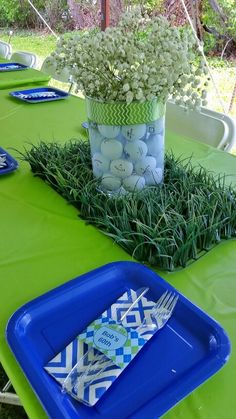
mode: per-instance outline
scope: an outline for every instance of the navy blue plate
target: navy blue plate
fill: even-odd
[[[0,175],[6,174],[10,173],[18,168],[18,162],[8,153],[2,148],[0,146],[0,157],[3,156],[7,157],[6,158],[5,163],[6,161],[6,166],[1,168],[0,166]]]
[[[16,98],[29,103],[36,103],[52,101],[63,99],[67,98],[69,95],[68,93],[58,89],[49,87],[40,87],[42,88],[38,88],[23,90],[10,92],[10,95]]]
[[[12,63],[1,63],[0,66],[0,72],[3,72],[16,71],[28,69],[29,68],[25,65],[18,63],[14,63],[10,62]]]
[[[228,359],[230,351],[230,342],[223,328],[214,320],[188,300],[152,270],[140,264],[132,262],[116,262],[101,267],[64,284],[26,304],[15,312],[8,322],[6,333],[7,340],[15,356],[50,418],[65,419],[123,419],[128,417],[134,419],[157,419],[221,368]],[[179,293],[179,299],[172,316],[166,326],[153,337],[97,403],[95,407],[88,407],[78,402],[68,395],[61,392],[61,387],[44,369],[44,365],[69,344],[91,321],[95,319],[129,288],[136,290],[142,287],[150,287],[146,297],[154,302],[167,290]],[[60,367],[64,361],[58,359]]]

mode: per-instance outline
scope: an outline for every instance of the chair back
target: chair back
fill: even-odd
[[[54,64],[50,58],[51,57],[46,57],[46,58],[43,63],[41,69],[41,71],[49,75],[54,79],[61,82],[66,83],[71,83],[71,76],[68,68],[65,67],[63,70],[59,71],[57,71],[55,62]]]
[[[205,143],[215,148],[229,152],[236,145],[236,122],[230,117],[222,113],[211,110],[207,108],[203,107],[200,112],[194,111],[186,111],[183,107],[175,105],[172,101],[167,101],[166,118],[166,124],[167,132],[172,132],[183,137],[191,139],[191,140]]]
[[[18,52],[14,52],[11,57],[11,60],[16,62],[27,66],[32,68],[36,68],[38,60],[38,56],[31,52],[20,51],[16,51]]]
[[[4,58],[8,59],[10,58],[12,53],[12,49],[11,45],[3,41],[0,41],[0,58]]]

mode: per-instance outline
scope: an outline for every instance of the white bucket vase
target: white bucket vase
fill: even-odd
[[[122,103],[104,103],[88,98],[86,99],[88,122],[89,120],[89,135],[93,173],[95,178],[100,179],[100,186],[102,191],[110,193],[134,192],[149,186],[157,185],[162,182],[164,173],[164,148],[165,126],[165,104],[161,103],[156,100],[142,103],[135,102],[130,104]]]

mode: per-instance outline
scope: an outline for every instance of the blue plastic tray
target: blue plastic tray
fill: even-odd
[[[12,63],[1,63],[0,66],[0,72],[4,72],[15,71],[24,70],[28,68],[27,66],[19,63],[15,63],[10,62]]]
[[[9,321],[6,332],[8,342],[20,365],[49,416],[58,419],[112,419],[134,418],[139,419],[156,419],[173,406],[222,367],[227,360],[230,352],[230,342],[222,327],[205,313],[181,295],[173,315],[166,326],[152,338],[94,407],[86,407],[66,394],[61,394],[61,386],[44,370],[43,366],[77,336],[79,332],[117,299],[128,288],[137,289],[147,285],[150,289],[146,297],[156,301],[165,290],[174,290],[170,285],[145,266],[131,262],[118,262],[109,264],[70,281],[30,302],[15,312]]]
[[[14,97],[23,101],[30,103],[36,103],[52,101],[63,99],[67,98],[69,95],[68,93],[55,88],[47,87],[41,87],[43,88],[38,88],[23,90],[10,92],[9,94]]]
[[[18,162],[8,153],[2,148],[0,146],[0,155],[3,154],[7,155],[6,156],[6,160],[7,166],[3,168],[0,168],[0,175],[2,175],[7,174],[12,172],[18,168]]]

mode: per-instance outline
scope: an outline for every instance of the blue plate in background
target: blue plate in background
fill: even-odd
[[[10,92],[9,94],[15,98],[16,98],[29,103],[36,103],[52,101],[63,99],[67,98],[69,95],[68,93],[58,89],[50,87],[42,87],[40,88],[36,88],[24,90]]]
[[[94,407],[88,407],[78,402],[68,395],[61,392],[61,387],[44,369],[44,365],[70,343],[91,321],[95,319],[121,295],[130,288],[135,290],[144,287],[149,287],[146,298],[156,301],[167,290],[178,292],[173,287],[154,272],[141,264],[130,262],[118,262],[109,264],[76,278],[28,303],[16,311],[10,319],[6,331],[6,336],[11,349],[50,418],[61,419],[126,419],[156,419],[161,416],[221,368],[228,359],[230,352],[230,342],[224,330],[217,322],[180,294],[173,314],[166,326],[153,337],[102,397]]]
[[[28,69],[29,68],[25,65],[19,63],[15,63],[9,62],[11,63],[0,63],[0,72],[3,72],[16,71]]]
[[[8,153],[2,148],[0,146],[0,155],[6,156],[6,166],[1,168],[0,169],[0,175],[6,174],[10,173],[18,168],[18,162]]]

